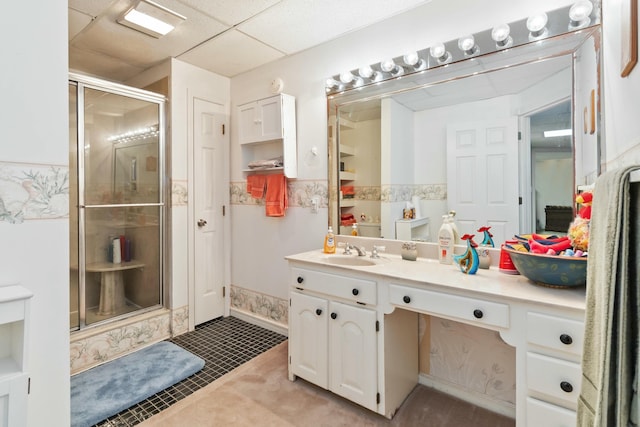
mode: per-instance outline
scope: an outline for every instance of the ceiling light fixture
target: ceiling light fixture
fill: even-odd
[[[559,129],[561,130],[544,131],[543,134],[545,138],[556,137],[567,136],[571,136],[572,134],[572,129]]]
[[[177,25],[186,20],[186,17],[179,14],[150,0],[140,0],[136,5],[121,15],[117,20],[118,23],[156,38],[159,38],[167,34],[174,29]]]

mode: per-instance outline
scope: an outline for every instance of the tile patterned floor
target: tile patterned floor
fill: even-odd
[[[285,336],[246,322],[233,317],[215,319],[197,326],[195,330],[169,340],[204,359],[206,364],[201,371],[133,406],[97,424],[98,427],[126,427],[136,425],[167,408],[181,399],[212,382],[221,376],[287,339]]]

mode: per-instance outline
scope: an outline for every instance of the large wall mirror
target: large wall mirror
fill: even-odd
[[[519,233],[542,232],[565,233],[574,214],[574,197],[579,188],[593,183],[599,172],[601,100],[600,73],[600,27],[595,18],[578,30],[567,31],[569,7],[548,13],[548,23],[555,22],[559,29],[547,32],[547,38],[532,41],[525,20],[511,24],[511,38],[524,37],[522,43],[503,50],[491,37],[491,30],[477,36],[476,43],[485,54],[454,53],[458,43],[449,42],[443,47],[452,53],[446,64],[422,65],[426,69],[366,85],[355,71],[347,78],[335,77],[333,87],[328,81],[329,133],[330,225],[341,234],[350,234],[355,221],[360,236],[434,242],[444,214],[454,209],[460,233],[476,234],[479,227],[489,225],[497,244]],[[385,68],[380,64],[371,68],[380,78]],[[408,59],[400,57],[394,61],[408,67]],[[434,61],[425,48],[423,59]],[[524,36],[517,35],[518,26],[524,28]],[[351,81],[351,87],[340,86]]]

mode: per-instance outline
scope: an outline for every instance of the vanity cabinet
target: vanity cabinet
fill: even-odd
[[[544,313],[536,311],[528,311],[526,321],[527,327],[526,377],[527,383],[527,426],[544,425],[553,427],[572,426],[576,423],[576,410],[581,381],[581,358],[584,334],[584,323],[581,317],[569,318],[566,314]]]
[[[575,425],[577,402],[581,381],[581,361],[584,336],[585,288],[559,290],[532,284],[526,277],[502,274],[496,269],[483,270],[475,275],[465,275],[453,266],[442,265],[435,260],[404,261],[399,255],[388,253],[368,267],[356,262],[333,264],[329,258],[345,256],[324,254],[319,250],[288,256],[291,274],[289,322],[289,378],[293,380],[298,376],[390,418],[419,381],[446,388],[446,379],[423,379],[418,368],[418,320],[421,313],[496,331],[505,343],[515,348],[515,405],[510,407],[477,394],[477,389],[453,391],[454,395],[468,399],[471,403],[514,416],[518,427],[566,427]]]
[[[15,427],[26,426],[27,402],[29,379],[27,371],[27,338],[29,315],[29,305],[32,293],[23,287],[16,285],[0,286],[0,427]]]
[[[295,269],[296,279],[296,287],[290,296],[290,332],[291,358],[290,369],[291,373],[374,411],[377,409],[377,375],[376,352],[377,336],[375,311],[356,305],[361,295],[365,301],[375,298],[375,282],[350,278],[345,278],[315,271]],[[317,293],[324,283],[328,284],[325,295]],[[305,293],[311,291],[311,296]]]
[[[268,160],[278,157],[282,157],[284,166],[256,169],[244,169],[245,173],[260,170],[280,170],[289,178],[297,178],[297,155],[295,101],[295,97],[284,94],[274,96],[237,106],[239,142],[241,146],[243,162],[246,167],[251,161]]]

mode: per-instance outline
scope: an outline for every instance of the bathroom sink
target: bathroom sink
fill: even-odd
[[[376,265],[376,262],[368,258],[356,256],[344,256],[336,255],[334,256],[328,256],[325,260],[328,264],[350,266],[369,266]]]

